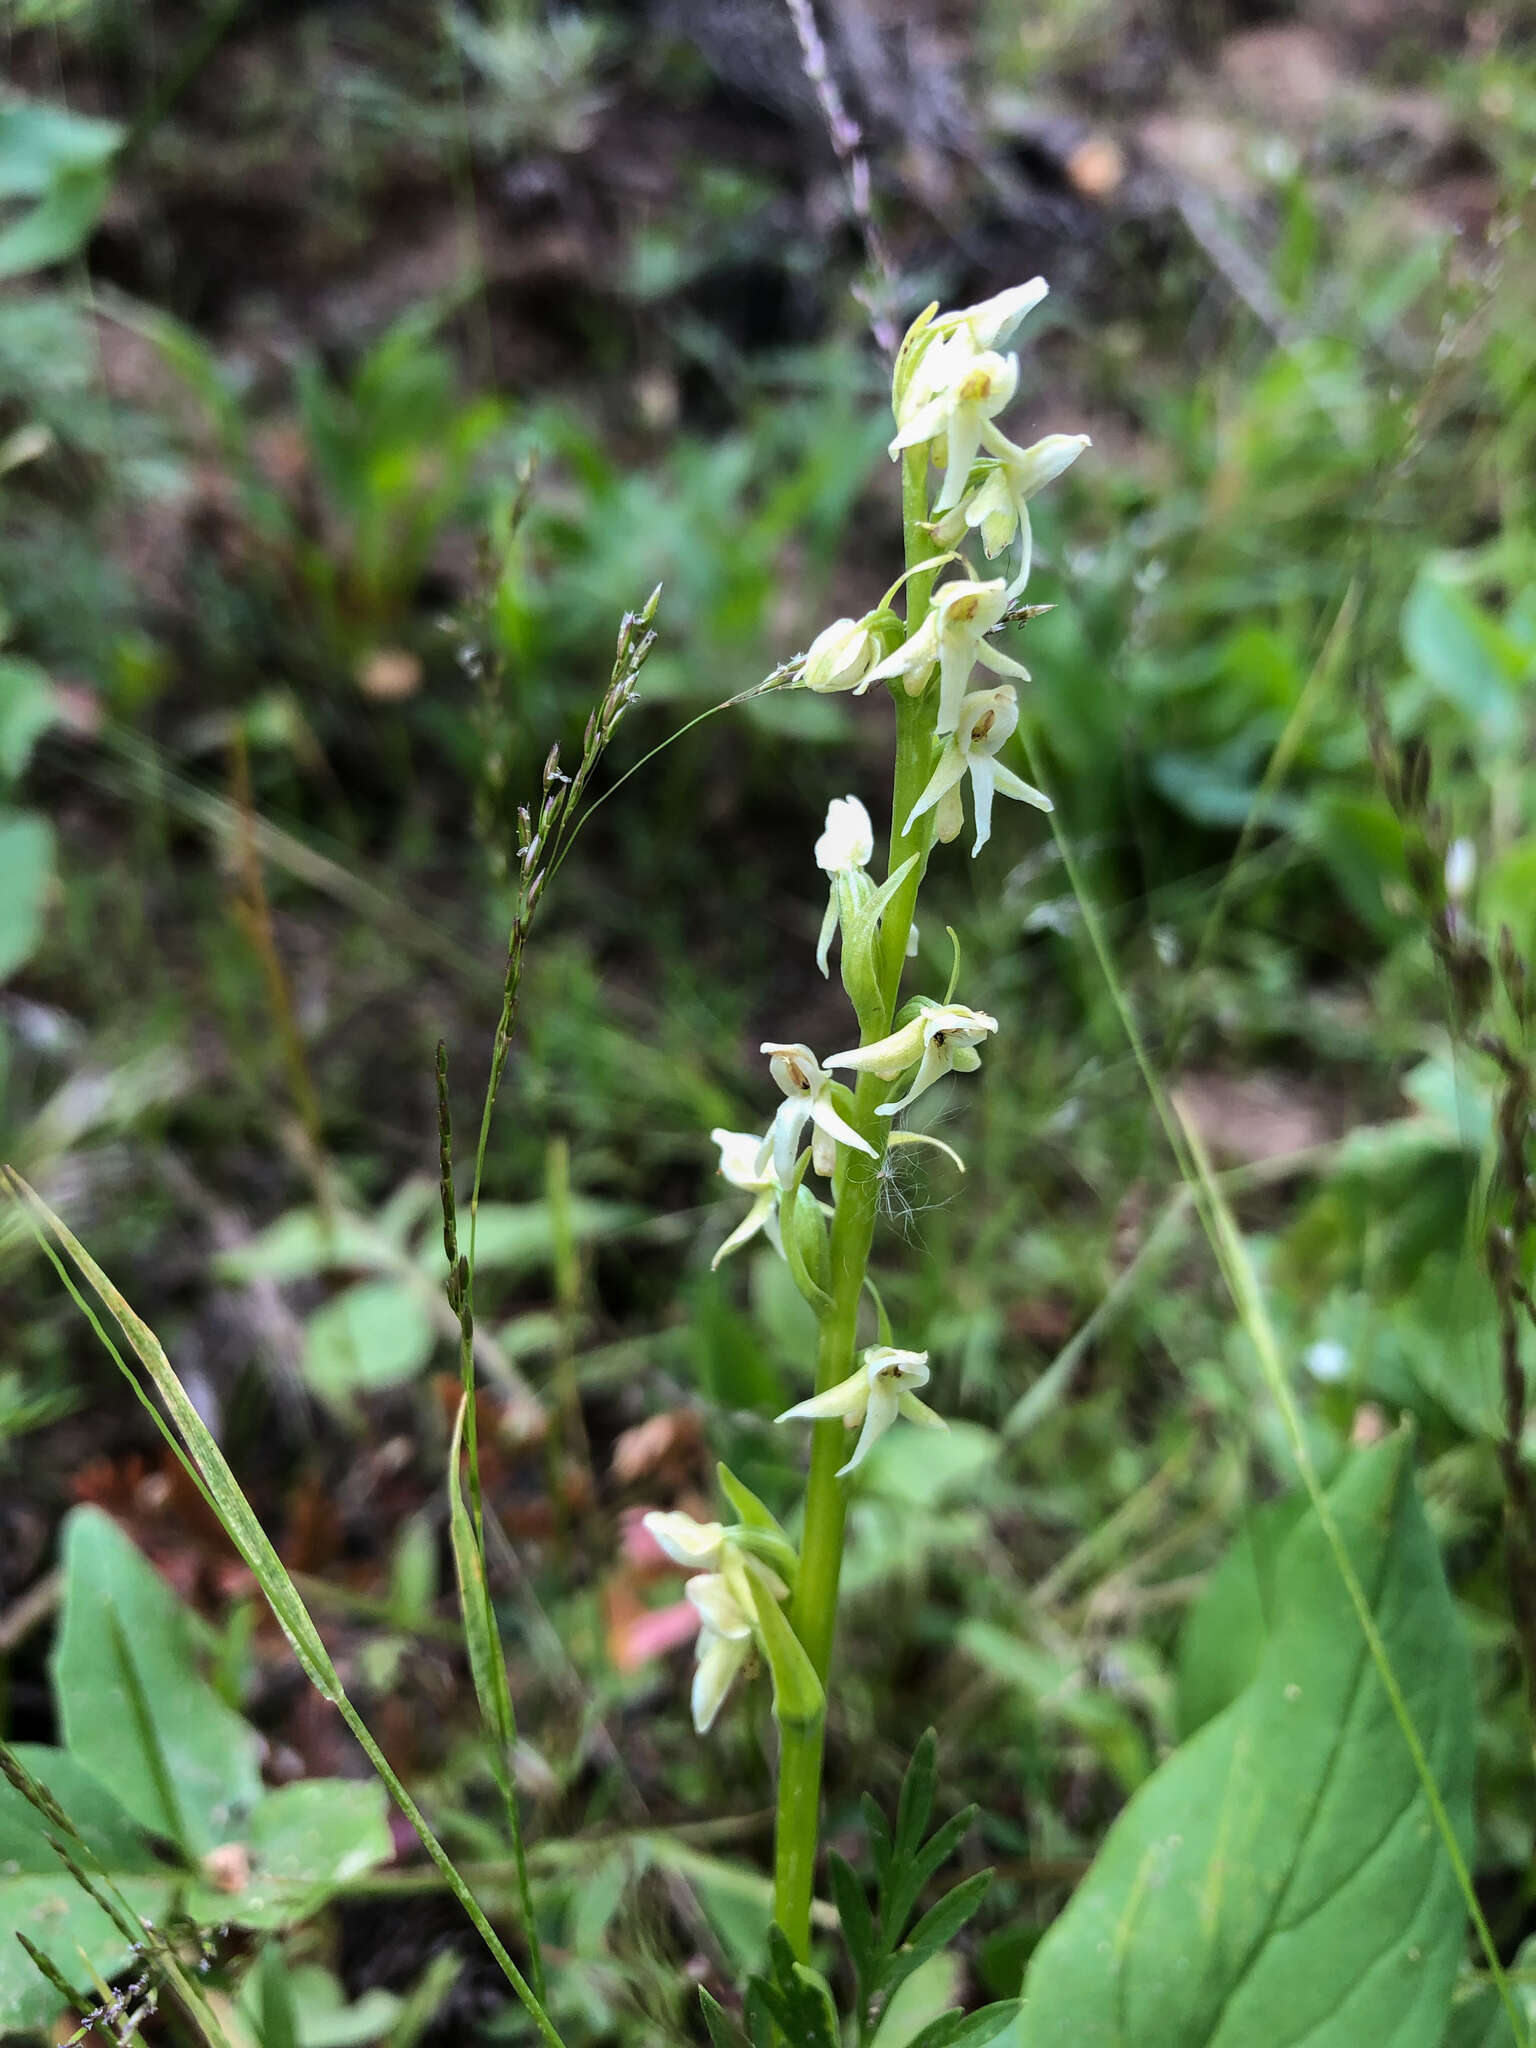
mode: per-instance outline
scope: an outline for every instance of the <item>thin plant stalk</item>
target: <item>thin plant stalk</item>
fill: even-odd
[[[854,1371],[859,1310],[866,1284],[891,1120],[875,1114],[890,1085],[869,1072],[859,1075],[850,1122],[875,1150],[876,1158],[839,1146],[829,1240],[830,1280],[827,1304],[819,1315],[815,1391],[822,1394]],[[866,1021],[860,1043],[869,1044],[889,1033],[896,1010],[915,906],[935,821],[931,809],[902,830],[931,773],[934,748],[935,692],[912,698],[898,688],[889,871],[916,853],[920,858],[887,911],[881,930],[881,1013]],[[790,1621],[825,1691],[833,1650],[846,1512],[846,1489],[837,1473],[846,1456],[845,1431],[835,1419],[813,1426],[799,1570]],[[825,1727],[825,1707],[813,1721],[782,1725],[778,1776],[775,1845],[775,1919],[799,1958],[808,1956],[818,1837]],[[904,552],[908,570],[933,556],[927,531],[926,450],[919,450],[902,463]],[[915,633],[929,611],[933,571],[908,577],[906,631]]]

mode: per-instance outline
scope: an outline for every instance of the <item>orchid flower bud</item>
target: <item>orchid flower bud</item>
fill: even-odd
[[[990,838],[993,797],[1000,794],[1047,812],[1054,808],[1051,799],[994,758],[1018,725],[1017,693],[1010,684],[970,694],[962,700],[957,728],[949,737],[926,787],[903,827],[909,835],[918,816],[936,807],[936,833],[944,843],[956,837],[964,821],[960,786],[967,773],[971,778],[975,811],[976,833],[973,858]]]
[[[874,851],[874,834],[867,810],[855,796],[830,801],[824,830],[816,842],[814,852],[818,866],[830,877],[829,899],[818,942],[816,961],[824,978],[829,975],[830,946],[839,923],[843,895],[855,896],[856,890],[850,886],[857,875],[861,880]]]
[[[868,685],[868,671],[887,649],[889,629],[895,624],[892,614],[878,609],[856,620],[844,616],[819,632],[808,651],[801,676],[801,686],[818,693],[852,691],[861,695]]]
[[[839,1384],[784,1411],[776,1421],[840,1419],[848,1429],[862,1425],[855,1450],[837,1474],[843,1477],[862,1463],[875,1442],[902,1416],[924,1428],[943,1430],[949,1425],[917,1397],[915,1390],[929,1383],[928,1353],[902,1350],[883,1344],[866,1348],[859,1369]]]

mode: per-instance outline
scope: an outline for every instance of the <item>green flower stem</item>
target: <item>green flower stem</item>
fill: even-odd
[[[875,1114],[890,1085],[871,1074],[861,1074],[849,1120],[876,1149],[877,1159],[840,1147],[830,1239],[830,1301],[820,1320],[815,1391],[824,1392],[854,1372],[857,1326],[878,1209],[880,1178],[891,1122]],[[835,1420],[814,1424],[799,1571],[790,1619],[824,1687],[827,1683],[833,1648],[846,1511],[846,1490],[837,1474],[848,1453],[847,1431]],[[868,1021],[861,1043],[887,1036],[895,1012],[917,894],[932,834],[932,812],[917,820],[910,837],[901,829],[933,770],[935,691],[913,698],[895,693],[897,735],[889,873],[914,851],[924,856],[891,904],[881,934],[882,1017]],[[776,1816],[775,1918],[798,1958],[807,1957],[818,1837],[825,1709],[814,1722],[782,1726]],[[903,463],[903,518],[906,562],[909,567],[933,552],[920,523],[927,517],[926,450]],[[932,573],[911,579],[907,587],[907,630],[916,631],[929,609]]]

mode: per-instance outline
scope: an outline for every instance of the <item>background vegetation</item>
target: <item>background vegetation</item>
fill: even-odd
[[[923,959],[943,985],[946,917],[965,935],[968,995],[1004,1022],[973,1101],[969,1200],[950,1211],[944,1167],[891,1183],[892,1317],[948,1363],[951,1436],[883,1442],[855,1511],[828,1781],[832,1840],[854,1852],[862,1791],[889,1800],[922,1729],[936,1722],[944,1809],[980,1801],[961,1867],[998,1869],[985,1909],[881,2048],[897,2048],[946,1995],[1006,1998],[1130,1792],[1242,1683],[1296,1477],[1272,1394],[1211,1261],[1127,1041],[1127,1016],[1219,1169],[1257,1265],[1320,1470],[1409,1421],[1428,1514],[1475,1657],[1476,1887],[1514,1981],[1534,1917],[1531,1715],[1508,1588],[1528,1449],[1483,1232],[1517,1197],[1525,1015],[1505,1000],[1502,1067],[1484,1044],[1487,959],[1536,946],[1536,335],[1526,223],[1536,152],[1536,23],[1517,6],[991,3],[825,11],[907,313],[1046,273],[1019,432],[1090,432],[1094,448],[1040,506],[1024,719],[1119,975],[1106,985],[1078,893],[1042,820],[938,872]],[[570,751],[608,671],[618,616],[661,582],[660,641],[604,778],[879,595],[899,540],[862,243],[788,17],[767,0],[658,0],[649,7],[8,0],[0,121],[0,1150],[60,1211],[159,1334],[301,1587],[384,1750],[491,1896],[513,1896],[450,1598],[445,1470],[458,1328],[441,1290],[434,1048],[446,1039],[458,1126],[472,1128],[502,982],[514,817],[553,741]],[[601,807],[563,873],[534,947],[480,1223],[481,1443],[539,1905],[569,2041],[675,2044],[758,1951],[768,1911],[761,1702],[692,1737],[667,1577],[635,1531],[645,1508],[707,1505],[716,1454],[779,1505],[797,1452],[758,1419],[797,1396],[808,1313],[768,1251],[708,1269],[740,1206],[720,1198],[708,1129],[764,1120],[758,1040],[843,1024],[812,963],[824,892],[809,851],[829,797],[871,785],[846,703],[786,697],[704,721]],[[268,1891],[206,1863],[204,1975],[262,2045],[525,2039],[503,1984],[292,1659],[239,1561],[9,1210],[0,1211],[0,1731],[101,1774],[147,1832],[217,1856],[232,1799],[263,1817]],[[93,1712],[113,1669],[115,1612],[127,1616],[176,1727]],[[0,2024],[47,2025],[61,2000],[0,1958]],[[157,1864],[137,1828],[109,1841],[114,1868],[152,1900]],[[57,1874],[11,1867],[0,1806],[0,1892]]]

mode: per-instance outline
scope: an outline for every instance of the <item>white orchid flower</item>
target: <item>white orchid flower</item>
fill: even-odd
[[[1018,538],[1019,554],[1014,574],[1004,594],[1005,603],[1012,603],[1024,589],[1031,573],[1033,540],[1028,501],[1065,471],[1091,443],[1087,435],[1049,435],[1025,449],[1018,448],[999,434],[996,438],[997,454],[981,465],[979,476],[952,509],[930,526],[936,542],[951,549],[964,539],[966,531],[979,531],[987,559],[994,559]]]
[[[829,975],[830,946],[839,922],[840,908],[839,876],[865,871],[874,851],[874,832],[867,810],[855,795],[830,801],[825,826],[814,847],[816,863],[830,878],[829,899],[818,942],[816,960],[824,978]]]
[[[839,1470],[840,1478],[855,1469],[865,1458],[872,1446],[900,1416],[928,1429],[947,1430],[948,1424],[916,1396],[915,1390],[929,1383],[928,1354],[877,1344],[866,1349],[860,1366],[851,1376],[825,1392],[797,1404],[778,1416],[776,1421],[841,1419],[848,1428],[863,1424],[853,1454]]]
[[[724,1259],[762,1232],[782,1256],[779,1214],[780,1182],[767,1141],[757,1134],[733,1132],[717,1126],[710,1134],[720,1153],[718,1172],[732,1186],[752,1196],[752,1204],[744,1218],[719,1247],[710,1264],[715,1271]]]
[[[817,635],[807,653],[801,679],[802,686],[820,694],[852,690],[861,694],[868,685],[868,671],[881,653],[881,640],[871,626],[872,613],[861,619],[839,618]]]
[[[1017,694],[1011,684],[969,694],[963,700],[957,728],[949,737],[925,789],[907,819],[904,831],[909,834],[918,816],[936,807],[936,834],[945,843],[957,836],[964,821],[960,786],[967,772],[971,776],[976,828],[973,858],[990,838],[993,800],[999,794],[1049,812],[1054,808],[1051,799],[998,761],[994,756],[1015,731],[1018,723]]]
[[[898,431],[889,445],[893,459],[904,450],[943,440],[945,481],[934,510],[942,513],[958,502],[971,467],[983,445],[994,418],[1013,401],[1020,376],[1017,356],[973,348],[968,331],[962,330],[931,344],[921,361],[897,419]]]
[[[691,1698],[692,1716],[696,1732],[704,1734],[710,1729],[735,1680],[753,1656],[756,1626],[753,1597],[747,1578],[748,1572],[779,1601],[787,1597],[788,1588],[780,1578],[761,1562],[741,1555],[723,1541],[719,1553],[720,1570],[688,1579],[683,1592],[701,1617]]]
[[[882,1040],[832,1056],[827,1067],[872,1072],[884,1080],[896,1080],[916,1064],[918,1070],[909,1089],[899,1100],[880,1105],[876,1114],[895,1117],[949,1071],[972,1072],[980,1066],[979,1045],[998,1029],[997,1019],[962,1004],[926,1004],[908,1023]]]
[[[770,1058],[770,1072],[786,1096],[761,1147],[756,1165],[763,1172],[770,1158],[781,1185],[788,1186],[793,1179],[800,1135],[807,1121],[812,1123],[812,1164],[818,1173],[829,1177],[835,1169],[837,1142],[877,1158],[876,1150],[839,1114],[831,1099],[832,1076],[821,1067],[808,1046],[801,1043],[764,1042],[759,1049]]]
[[[978,661],[996,673],[1029,681],[1029,672],[1021,664],[989,644],[986,638],[1000,623],[1009,603],[1002,577],[984,582],[957,578],[936,590],[929,613],[910,639],[868,673],[870,681],[900,677],[909,694],[916,695],[926,686],[936,662],[941,674],[940,702],[934,730],[942,736],[953,731],[959,721],[960,709],[973,668]]]

